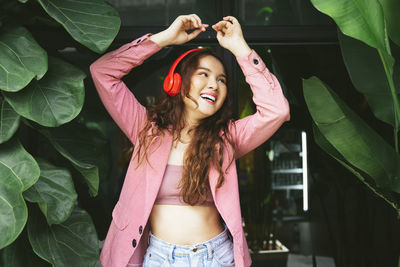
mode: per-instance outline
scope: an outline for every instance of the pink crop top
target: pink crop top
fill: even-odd
[[[182,176],[183,166],[181,165],[172,165],[168,164],[165,171],[162,183],[160,188],[156,199],[155,204],[179,205],[190,205],[183,201],[180,195],[180,190],[178,187],[178,183]],[[214,205],[214,201],[208,184],[208,188],[207,199],[203,203],[195,204],[201,206],[210,206]]]

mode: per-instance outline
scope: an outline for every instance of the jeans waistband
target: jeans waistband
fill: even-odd
[[[211,259],[214,252],[214,249],[226,241],[229,237],[226,226],[225,225],[225,229],[219,234],[215,237],[207,241],[198,244],[187,246],[172,244],[160,239],[155,236],[150,232],[149,235],[149,245],[161,248],[165,251],[168,251],[168,257],[171,262],[173,261],[175,255],[179,255],[182,256],[187,255],[191,255],[203,253],[207,253],[207,259]]]

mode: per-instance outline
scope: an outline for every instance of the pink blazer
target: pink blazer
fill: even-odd
[[[275,76],[269,72],[261,58],[253,50],[250,54],[236,58],[253,93],[253,100],[258,109],[254,114],[234,122],[229,126],[237,149],[227,147],[224,152],[223,168],[226,169],[225,182],[221,188],[215,189],[218,177],[218,172],[212,168],[209,173],[209,182],[216,207],[226,224],[233,238],[235,267],[251,266],[251,260],[246,240],[242,226],[242,219],[239,198],[236,167],[234,163],[229,166],[229,159],[233,154],[236,159],[247,153],[266,141],[285,121],[289,120],[289,105],[283,94],[279,83]],[[137,169],[131,158],[119,199],[112,212],[112,221],[101,252],[100,261],[104,267],[141,266],[147,246],[149,228],[148,219],[160,187],[172,145],[172,136],[166,132],[164,137],[156,138],[153,142],[154,148],[158,147],[156,152],[149,155],[150,166],[144,161]],[[131,92],[121,80],[123,76],[129,73],[131,69],[143,63],[143,61],[161,49],[158,45],[148,38],[152,34],[147,34],[117,49],[102,56],[89,67],[99,95],[104,105],[114,120],[134,145],[138,144],[138,134],[146,121],[146,108],[139,103]]]

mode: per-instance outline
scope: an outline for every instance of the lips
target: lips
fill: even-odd
[[[206,101],[210,103],[215,103],[217,99],[217,95],[209,93],[203,93],[199,95],[201,96],[200,97]]]

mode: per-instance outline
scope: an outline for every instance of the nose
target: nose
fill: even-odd
[[[208,81],[208,88],[211,89],[216,89],[218,88],[218,84],[216,80],[216,79],[210,77],[210,79]]]

